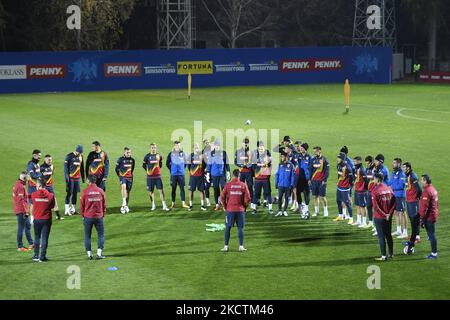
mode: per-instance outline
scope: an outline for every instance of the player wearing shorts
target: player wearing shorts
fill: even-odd
[[[196,190],[200,191],[201,199],[201,211],[206,211],[207,210],[204,204],[205,193],[204,192],[205,187],[204,182],[204,172],[206,165],[203,157],[203,153],[201,152],[199,144],[195,142],[194,147],[194,151],[190,155],[187,166],[189,171],[189,211],[191,211],[193,206],[193,195]]]
[[[75,151],[70,153],[65,157],[64,166],[64,170],[66,186],[65,211],[65,215],[73,215],[76,211],[77,195],[80,191],[80,178],[84,184],[85,180],[85,175],[83,155],[83,145],[78,145]]]
[[[342,203],[347,207],[347,211],[350,217],[348,224],[353,224],[352,205],[350,200],[351,196],[351,189],[353,185],[353,181],[354,179],[352,170],[350,166],[347,162],[345,153],[342,152],[338,154],[337,161],[338,161],[337,168],[338,180],[337,185],[336,198],[339,214],[333,221],[341,221],[345,219]]]
[[[135,165],[135,161],[132,157],[130,148],[126,147],[125,146],[123,156],[118,159],[116,163],[115,171],[119,179],[120,187],[121,185],[122,205],[120,211],[124,214],[129,213],[129,198],[133,183],[133,176]]]
[[[321,149],[322,148],[319,146],[314,147],[314,156],[311,162],[311,192],[314,198],[315,215],[319,214],[319,205],[321,201],[323,206],[324,212],[324,217],[328,217],[328,211],[326,193],[326,187],[327,181],[329,174],[329,164],[326,158],[322,156]]]
[[[106,191],[106,183],[109,173],[109,161],[108,154],[102,150],[100,142],[94,141],[92,144],[92,150],[89,154],[86,161],[86,176],[95,175],[97,179],[96,185],[104,191]]]
[[[152,206],[151,209],[153,211],[156,209],[154,195],[154,191],[155,187],[159,192],[164,211],[170,211],[165,202],[165,198],[163,189],[163,185],[161,177],[162,157],[157,151],[157,146],[155,142],[150,145],[150,151],[144,158],[142,166],[146,170],[147,176],[147,188]]]
[[[352,225],[362,228],[367,228],[371,227],[367,224],[367,213],[366,209],[367,205],[367,178],[365,169],[362,163],[362,159],[359,155],[354,158],[355,170],[355,185],[354,183],[355,191],[355,204],[357,207],[357,221]]]

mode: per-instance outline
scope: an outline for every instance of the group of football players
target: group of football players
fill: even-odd
[[[288,216],[288,206],[291,205],[291,211],[299,213],[302,219],[310,219],[309,205],[311,193],[313,197],[314,207],[312,217],[318,217],[320,204],[322,204],[324,217],[328,217],[327,183],[330,170],[330,163],[322,154],[322,148],[318,146],[313,147],[313,155],[308,153],[309,145],[305,142],[291,140],[289,136],[285,136],[282,142],[271,150],[267,149],[263,141],[257,141],[255,150],[250,150],[250,141],[246,137],[242,142],[242,147],[235,151],[234,164],[240,171],[239,180],[245,183],[249,190],[252,214],[257,214],[257,207],[266,207],[269,214],[274,214],[273,204],[278,204],[278,211],[275,216]],[[411,163],[404,162],[399,158],[393,159],[391,175],[384,164],[385,158],[381,153],[374,157],[369,155],[364,158],[365,167],[361,155],[350,159],[348,147],[344,145],[337,154],[337,175],[336,198],[338,214],[334,221],[346,221],[350,225],[365,229],[372,229],[373,235],[379,235],[374,220],[373,196],[376,185],[376,177],[382,177],[382,182],[389,187],[395,198],[395,207],[393,211],[397,222],[397,228],[392,234],[401,239],[408,239],[408,214],[416,241],[420,241],[417,218],[419,211],[419,202],[422,192],[417,175],[413,172]],[[211,205],[209,189],[213,188],[214,204],[214,211],[221,210],[221,192],[230,177],[230,164],[227,152],[223,150],[219,139],[212,142],[205,138],[202,147],[196,142],[190,154],[185,154],[179,141],[175,141],[165,161],[166,166],[170,172],[171,198],[171,207],[166,204],[162,178],[163,157],[158,151],[156,143],[152,143],[142,162],[142,167],[146,171],[148,192],[152,211],[156,210],[154,190],[158,189],[163,211],[170,211],[175,205],[178,187],[183,207],[192,211],[195,190],[200,193],[200,209],[205,212]],[[65,215],[72,215],[76,213],[77,196],[80,191],[80,185],[88,176],[95,176],[96,185],[105,192],[109,171],[109,158],[98,141],[93,141],[92,150],[84,162],[83,146],[79,145],[65,157],[64,168],[66,186]],[[54,195],[53,182],[54,169],[52,155],[46,154],[42,165],[39,164],[42,155],[40,150],[34,150],[26,171],[20,176],[28,181],[29,212],[32,220],[33,207],[31,197],[38,182]],[[122,156],[116,162],[115,171],[119,180],[122,199],[121,213],[125,214],[129,212],[129,199],[133,184],[135,164],[130,148],[124,147]],[[271,181],[273,153],[279,153],[279,162],[274,179],[277,195],[272,197]],[[188,190],[188,205],[185,194],[185,174],[187,169],[189,175]],[[55,198],[55,211],[57,219],[63,219]],[[356,206],[356,220],[353,214],[353,202]]]

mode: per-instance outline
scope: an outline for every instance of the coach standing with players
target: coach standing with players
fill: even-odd
[[[229,242],[231,229],[236,221],[238,228],[239,248],[239,252],[246,251],[243,243],[244,239],[244,232],[243,230],[245,222],[245,211],[250,201],[250,196],[248,188],[245,183],[239,181],[239,169],[235,169],[233,172],[233,177],[230,182],[225,185],[221,195],[221,201],[223,205],[223,208],[226,213],[225,245],[221,251],[228,252],[229,248]]]
[[[96,183],[98,187],[105,191],[106,191],[106,181],[108,177],[109,169],[109,161],[107,153],[101,149],[101,144],[97,141],[92,142],[92,151],[90,152],[86,161],[86,176],[95,175],[97,178]]]
[[[34,255],[32,260],[36,262],[43,262],[48,261],[46,256],[49,236],[52,224],[52,210],[55,206],[55,202],[54,195],[45,189],[45,183],[42,179],[38,179],[36,182],[37,191],[32,194],[32,202],[34,207],[33,211],[34,215],[34,230],[35,234],[34,245]]]
[[[89,185],[82,193],[80,204],[80,212],[83,219],[85,240],[85,246],[87,255],[89,260],[93,259],[91,251],[91,241],[92,227],[94,226],[97,232],[98,238],[97,255],[97,259],[103,259],[105,258],[102,253],[104,248],[104,225],[103,221],[106,211],[106,200],[104,191],[96,185],[97,178],[94,174],[88,177]]]
[[[14,212],[17,217],[18,223],[17,239],[18,251],[22,252],[30,250],[33,248],[33,241],[30,230],[31,228],[30,223],[28,217],[28,194],[25,186],[27,179],[27,172],[21,172],[21,173],[13,188],[13,200]],[[22,239],[24,230],[29,244],[28,249],[23,247]]]
[[[403,244],[408,247],[407,254],[411,254],[416,241],[420,239],[419,235],[420,231],[419,201],[421,197],[422,190],[419,184],[418,178],[414,171],[412,170],[412,166],[410,162],[405,162],[403,165],[403,170],[406,176],[406,197],[407,213],[409,217],[411,224],[411,235],[409,241],[405,241]]]
[[[429,175],[425,174],[421,176],[422,192],[419,205],[419,213],[421,221],[421,226],[426,229],[429,240],[430,240],[432,252],[425,258],[430,259],[435,259],[438,257],[437,248],[437,240],[435,234],[435,225],[437,221],[439,213],[438,197],[438,193],[434,187],[431,183],[431,179]]]
[[[382,173],[374,173],[374,180],[375,186],[372,192],[372,199],[374,214],[376,228],[379,240],[379,244],[381,252],[381,257],[374,259],[378,261],[387,261],[386,250],[386,241],[389,249],[389,258],[393,258],[393,241],[391,232],[392,226],[392,216],[396,208],[396,201],[392,189],[383,183],[384,178]]]

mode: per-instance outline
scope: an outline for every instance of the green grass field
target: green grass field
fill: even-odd
[[[1,158],[0,213],[0,299],[415,299],[450,299],[450,292],[449,185],[447,168],[450,158],[450,86],[406,85],[392,85],[352,85],[351,114],[343,114],[343,85],[242,87],[194,89],[192,99],[188,101],[183,90],[121,91],[114,92],[0,95]],[[205,223],[223,223],[224,213],[194,211],[189,213],[179,208],[167,214],[162,212],[150,213],[144,171],[140,165],[151,141],[159,142],[159,152],[166,156],[171,146],[170,135],[177,127],[192,130],[194,120],[203,120],[203,129],[242,128],[246,119],[252,119],[252,128],[280,128],[280,134],[321,146],[331,165],[328,193],[331,218],[320,217],[305,222],[293,214],[286,218],[276,218],[259,209],[258,216],[247,215],[245,242],[248,252],[237,253],[237,229],[232,229],[231,250],[227,255],[218,251],[223,245],[223,232],[205,232]],[[59,203],[64,202],[63,159],[81,142],[89,152],[92,140],[100,140],[112,163],[120,156],[124,146],[131,147],[137,164],[130,206],[132,213],[123,216],[119,212],[121,201],[117,179],[111,167],[107,192],[108,214],[105,220],[106,234],[105,261],[88,261],[84,251],[83,228],[80,216],[66,217],[65,221],[54,221],[48,251],[50,262],[37,264],[31,261],[32,253],[17,253],[16,248],[16,220],[12,213],[11,189],[19,172],[24,169],[35,147],[53,155],[57,172],[55,189]],[[366,285],[368,266],[375,264],[373,258],[380,255],[377,240],[370,232],[331,221],[336,214],[335,193],[336,174],[335,163],[336,155],[343,143],[349,146],[351,156],[383,153],[390,169],[391,159],[398,156],[411,162],[417,174],[429,173],[440,195],[440,218],[437,229],[440,258],[434,262],[423,258],[431,249],[424,233],[414,256],[401,255],[401,240],[396,240],[394,246],[396,256],[393,261],[381,264],[381,290],[369,290]],[[81,267],[81,290],[71,290],[66,288],[67,268],[72,265]],[[168,172],[164,167],[163,172],[166,194],[170,195]],[[118,266],[118,271],[108,271],[108,266]]]

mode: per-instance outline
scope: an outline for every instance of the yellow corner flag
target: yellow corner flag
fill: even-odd
[[[344,89],[345,97],[346,110],[347,114],[349,112],[350,104],[350,86],[349,81],[347,78],[345,81]]]
[[[192,78],[192,74],[190,72],[188,75],[188,99],[190,99],[191,93]]]

